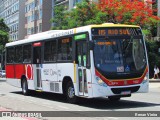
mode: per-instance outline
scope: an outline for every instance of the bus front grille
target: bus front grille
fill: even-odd
[[[115,94],[120,94],[124,91],[130,91],[132,93],[137,92],[139,90],[140,86],[133,86],[135,87],[131,87],[117,88],[111,88],[112,92]]]

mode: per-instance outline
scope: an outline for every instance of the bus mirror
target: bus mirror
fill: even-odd
[[[94,48],[94,42],[93,41],[89,41],[89,50],[93,50]]]

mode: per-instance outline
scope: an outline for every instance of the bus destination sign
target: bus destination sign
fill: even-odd
[[[116,35],[123,36],[126,35],[124,36],[129,35],[141,35],[142,34],[140,28],[93,28],[92,31],[92,35],[105,36],[115,36]]]

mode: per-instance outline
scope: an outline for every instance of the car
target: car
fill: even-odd
[[[6,73],[5,70],[0,70],[0,77],[2,78],[6,77]]]

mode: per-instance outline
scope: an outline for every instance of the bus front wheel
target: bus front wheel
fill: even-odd
[[[68,102],[71,103],[76,103],[77,101],[77,96],[75,96],[75,90],[72,82],[70,80],[67,84],[66,89],[66,97]]]
[[[24,95],[28,95],[29,92],[28,88],[28,84],[26,79],[22,79],[22,87],[21,85],[22,89],[22,92]]]

